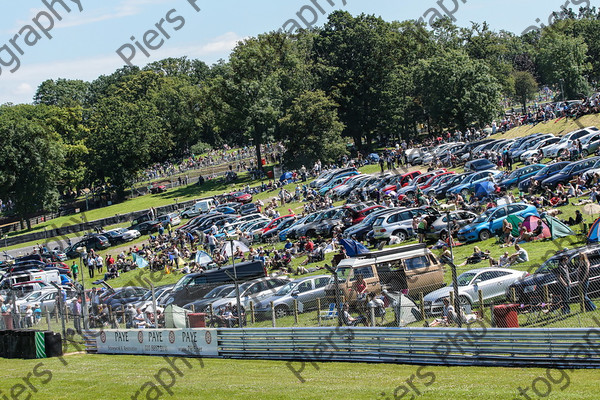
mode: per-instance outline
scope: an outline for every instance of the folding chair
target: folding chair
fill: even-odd
[[[321,318],[326,319],[332,319],[337,318],[338,314],[335,303],[330,303],[329,305],[329,309],[325,311],[320,311]]]

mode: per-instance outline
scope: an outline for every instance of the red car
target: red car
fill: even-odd
[[[228,202],[238,202],[244,204],[246,204],[252,202],[252,195],[247,193],[241,192],[233,192],[224,196]]]
[[[455,173],[451,171],[449,172],[444,172],[439,174],[432,177],[423,184],[418,186],[422,190],[423,190],[428,188],[440,182],[443,178],[453,174]]]
[[[377,206],[372,206],[359,211],[356,211],[352,210],[352,225],[355,225],[359,223],[365,218],[373,212],[383,208],[386,208],[380,205],[375,205]]]
[[[384,188],[382,192],[395,191],[402,187],[409,185],[412,180],[417,176],[421,175],[421,171],[412,171],[414,172],[409,172],[398,176],[392,183]]]
[[[293,217],[295,217],[295,214],[291,214],[289,215],[281,216],[274,219],[261,230],[263,234],[276,227],[285,219]]]
[[[154,184],[153,186],[149,188],[149,190],[151,194],[155,194],[162,193],[167,191],[167,189],[166,185]]]

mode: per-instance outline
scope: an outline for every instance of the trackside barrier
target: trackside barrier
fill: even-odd
[[[545,329],[535,328],[502,329],[494,328],[440,328],[328,328],[272,328],[216,329],[217,357],[243,359],[259,359],[305,361],[346,361],[465,366],[547,367],[574,368],[600,368],[600,329],[570,328]],[[100,336],[96,334],[96,340],[87,342],[87,351],[111,354],[124,352],[111,350],[105,346],[101,351],[99,344]],[[127,335],[137,342],[139,330],[124,330],[119,332],[131,332]],[[164,355],[186,355],[172,347]],[[163,337],[167,338],[173,330],[178,337],[177,330],[166,329]]]

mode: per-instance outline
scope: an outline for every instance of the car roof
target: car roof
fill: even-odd
[[[478,274],[482,272],[489,271],[507,271],[512,273],[517,272],[523,272],[517,270],[505,268],[489,267],[482,267],[480,268],[473,269],[463,272],[464,273],[474,273]]]

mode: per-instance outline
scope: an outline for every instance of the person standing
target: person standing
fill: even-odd
[[[90,278],[94,278],[95,266],[95,258],[94,256],[90,254],[87,259],[87,264]]]
[[[73,263],[70,269],[71,269],[71,271],[74,281],[77,281],[77,279],[79,271],[79,267],[74,261]]]
[[[79,297],[73,304],[72,310],[73,314],[74,327],[77,333],[80,334],[82,333],[81,324],[82,309],[81,300]]]
[[[580,293],[582,293],[584,298],[584,307],[586,311],[595,311],[597,307],[594,302],[590,299],[588,294],[589,288],[590,263],[587,254],[583,253],[579,255],[578,264],[578,278],[579,284],[582,288]]]
[[[98,272],[101,273],[103,272],[103,261],[104,263],[103,257],[99,254],[98,253],[95,259],[95,264]]]
[[[561,307],[563,314],[570,314],[570,308],[569,304],[570,300],[570,295],[571,281],[569,267],[569,259],[566,255],[561,258],[559,263],[558,270],[558,280],[563,287],[561,294],[562,298],[561,303],[562,303]]]

